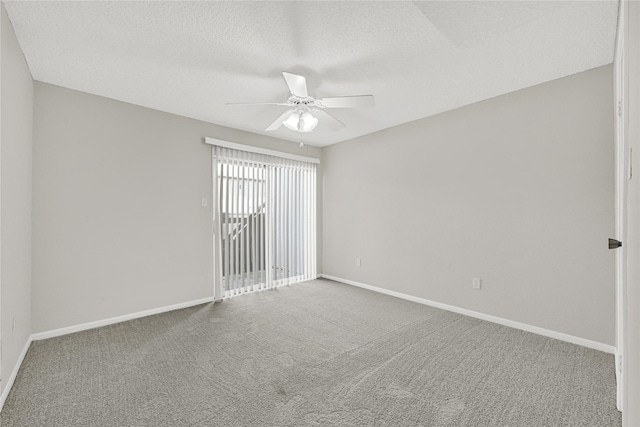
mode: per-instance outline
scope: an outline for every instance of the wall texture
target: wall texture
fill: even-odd
[[[203,142],[204,136],[319,158],[321,150],[307,145],[301,150],[297,144],[202,122],[42,83],[35,82],[34,140],[33,271],[32,322],[35,333],[165,306],[212,296],[212,263],[211,208],[201,208],[201,198],[211,198],[211,148]]]
[[[2,348],[2,387],[3,389],[31,333],[31,237],[32,162],[33,80],[3,5],[0,4],[2,22],[1,67],[1,116],[0,157],[0,304]],[[13,319],[15,319],[15,331],[13,331]]]
[[[605,66],[335,145],[323,149],[324,181],[324,273],[331,275],[560,332],[610,345],[614,344],[614,256],[606,244],[614,229],[614,147],[612,66]],[[472,277],[482,278],[482,291],[472,289]],[[362,258],[362,267],[356,267],[356,258]]]

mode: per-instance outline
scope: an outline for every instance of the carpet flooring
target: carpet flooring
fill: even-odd
[[[318,280],[175,311],[32,343],[0,416],[1,426],[475,426],[620,426],[622,417],[615,407],[615,380],[613,355],[330,281]]]

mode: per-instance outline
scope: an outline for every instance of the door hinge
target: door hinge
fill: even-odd
[[[618,101],[617,109],[617,113],[619,117],[622,117],[623,115],[623,104],[621,99],[620,101]]]

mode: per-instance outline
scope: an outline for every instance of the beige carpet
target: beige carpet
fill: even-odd
[[[325,280],[319,280],[240,297],[47,340],[33,342],[0,417],[1,426],[436,426],[620,426],[622,417],[615,407],[614,359],[612,355]]]

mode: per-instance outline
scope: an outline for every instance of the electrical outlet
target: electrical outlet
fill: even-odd
[[[473,278],[472,283],[473,290],[474,289],[481,289],[481,279],[479,278]]]
[[[356,260],[356,266],[360,267],[361,265],[361,260],[362,259],[358,258]]]

